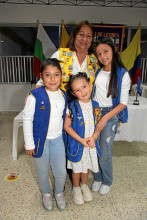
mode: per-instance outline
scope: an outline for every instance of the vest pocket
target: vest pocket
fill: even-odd
[[[67,153],[71,156],[75,156],[74,157],[78,155],[80,146],[80,143],[77,142],[76,144],[75,142],[71,144],[68,143],[67,149]],[[75,147],[70,147],[73,146]],[[77,147],[76,148],[76,146],[77,146]]]

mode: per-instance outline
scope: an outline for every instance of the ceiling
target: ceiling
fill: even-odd
[[[143,8],[147,8],[147,0],[127,0],[94,0],[89,1],[85,0],[81,1],[83,0],[0,0],[0,3],[11,4],[30,4],[47,5],[61,5],[78,6],[89,6],[106,7],[126,7]]]

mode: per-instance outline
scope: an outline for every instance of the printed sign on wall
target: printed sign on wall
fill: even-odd
[[[120,25],[106,24],[93,24],[94,28],[94,42],[103,38],[111,38],[113,41],[115,45],[117,51],[121,54],[122,50],[123,42],[124,29],[124,25]]]

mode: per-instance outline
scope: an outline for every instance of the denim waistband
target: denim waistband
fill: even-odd
[[[103,111],[111,111],[113,108],[113,106],[109,106],[111,107],[100,107],[100,110]]]

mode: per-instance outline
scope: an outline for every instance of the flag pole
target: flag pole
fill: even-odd
[[[133,105],[139,105],[139,100],[137,100],[138,94],[138,89],[136,87],[136,99],[134,101]],[[141,34],[141,22],[138,23],[138,28],[140,32],[140,36]],[[137,85],[138,87],[138,83],[137,81]]]
[[[137,100],[138,94],[137,89],[136,92],[136,99],[134,100],[133,105],[139,105],[139,100]]]
[[[39,30],[40,21],[41,20],[37,19],[37,27]]]

